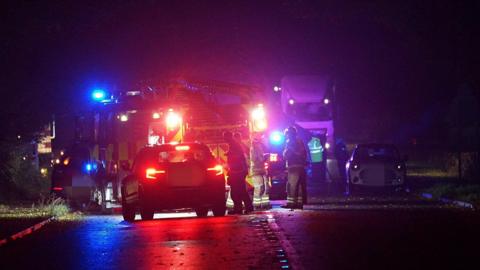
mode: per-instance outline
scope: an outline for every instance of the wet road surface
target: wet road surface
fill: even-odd
[[[88,216],[81,222],[56,222],[27,238],[19,240],[0,249],[0,269],[31,269],[35,268],[64,269],[290,269],[467,269],[468,262],[476,262],[478,253],[480,220],[478,213],[424,201],[409,195],[402,194],[393,196],[325,197],[314,197],[304,211],[278,208],[250,215],[218,217],[196,218],[193,213],[157,214],[154,221],[124,222],[120,216]]]

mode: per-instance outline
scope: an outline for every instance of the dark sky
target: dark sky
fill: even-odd
[[[222,80],[270,87],[279,82],[282,76],[294,74],[321,74],[328,72],[336,74],[343,118],[342,125],[347,132],[355,128],[394,123],[386,126],[396,129],[407,123],[415,123],[429,108],[446,105],[461,83],[469,82],[478,89],[480,74],[480,57],[479,6],[478,1],[308,1],[149,1],[12,1],[1,6],[1,34],[0,54],[2,67],[0,88],[3,96],[1,116],[3,134],[31,129],[49,118],[52,113],[66,112],[85,106],[87,92],[96,85],[109,89],[131,87],[143,81],[153,81],[176,76],[191,76],[200,78]]]

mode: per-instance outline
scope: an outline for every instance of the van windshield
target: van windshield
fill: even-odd
[[[327,121],[332,119],[332,113],[330,107],[320,102],[312,102],[310,103],[297,103],[290,105],[288,105],[287,109],[287,113],[296,119],[302,121]]]

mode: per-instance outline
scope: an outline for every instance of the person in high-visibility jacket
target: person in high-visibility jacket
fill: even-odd
[[[307,151],[305,145],[302,140],[297,137],[297,131],[295,127],[289,127],[285,132],[287,139],[286,145],[283,154],[284,160],[286,160],[286,165],[288,174],[287,189],[287,205],[283,206],[284,208],[297,209],[303,209],[303,205],[307,203],[306,184],[306,172],[305,168],[307,164]]]
[[[250,174],[252,178],[254,187],[253,202],[255,209],[271,209],[269,198],[268,191],[269,186],[268,179],[266,175],[264,156],[264,146],[261,140],[261,134],[254,134],[252,138],[250,150]]]

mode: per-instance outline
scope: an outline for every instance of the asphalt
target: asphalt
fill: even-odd
[[[0,269],[202,269],[472,269],[471,263],[477,263],[479,240],[480,216],[478,212],[427,201],[408,193],[380,194],[371,194],[348,197],[332,194],[328,195],[316,192],[304,210],[280,209],[281,200],[276,202],[274,209],[249,215],[218,217],[196,218],[193,213],[156,214],[154,221],[124,222],[119,215],[99,216],[91,215],[78,222],[54,222],[30,236],[19,240],[0,248]]]

